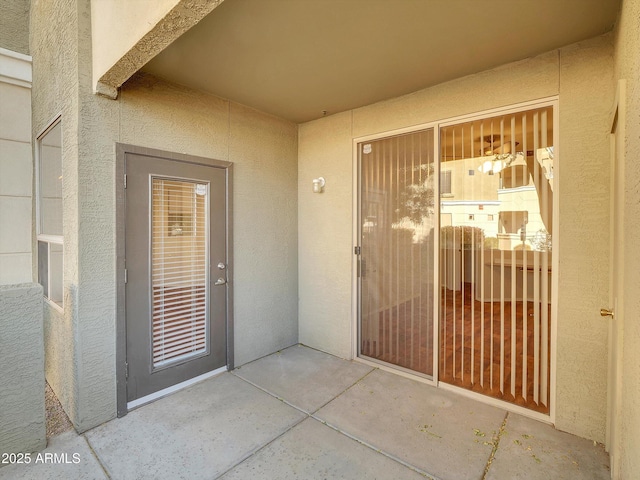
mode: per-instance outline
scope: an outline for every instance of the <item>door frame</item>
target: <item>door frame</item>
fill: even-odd
[[[552,296],[551,311],[550,344],[549,399],[550,403],[549,414],[543,414],[523,407],[462,388],[440,382],[438,377],[440,342],[439,328],[440,324],[440,301],[439,281],[434,281],[434,298],[439,299],[434,306],[434,370],[432,379],[426,378],[415,372],[385,363],[379,363],[359,356],[360,285],[358,276],[359,258],[354,249],[360,245],[360,164],[358,156],[358,144],[360,143],[430,128],[434,128],[434,143],[435,175],[440,179],[440,127],[486,118],[497,115],[518,112],[523,110],[553,105],[553,142],[556,155],[561,156],[559,111],[560,105],[559,95],[553,95],[548,97],[490,108],[472,113],[449,117],[401,128],[353,138],[352,143],[353,184],[352,275],[352,346],[351,357],[356,361],[448,390],[453,391],[466,397],[544,422],[554,424],[556,416],[557,372],[557,339],[559,255],[553,255],[551,263],[552,267],[551,286]],[[553,249],[558,253],[561,249],[559,204],[560,192],[559,181],[561,162],[554,166],[554,199],[552,208],[553,216],[552,222],[554,234]],[[434,235],[434,276],[440,271],[440,235]],[[440,229],[440,207],[434,227]],[[440,202],[439,181],[434,195]]]
[[[117,416],[122,417],[128,413],[127,400],[127,357],[125,295],[125,245],[126,233],[125,229],[126,221],[125,159],[128,154],[161,158],[167,160],[200,165],[224,170],[226,175],[226,249],[227,253],[226,318],[226,370],[233,370],[234,363],[233,280],[233,223],[232,219],[233,205],[233,163],[225,161],[120,143],[115,143],[116,156],[115,181],[116,205],[116,263],[115,267],[116,281],[116,386]]]
[[[609,320],[607,407],[605,441],[605,446],[610,455],[611,471],[612,478],[619,478],[621,448],[620,443],[621,419],[620,415],[622,391],[623,341],[624,329],[623,292],[622,288],[624,280],[617,273],[619,265],[624,265],[624,248],[616,254],[614,241],[618,225],[624,226],[624,211],[615,212],[620,200],[624,203],[624,185],[619,185],[618,180],[624,179],[625,157],[624,145],[626,118],[626,80],[620,79],[617,84],[616,95],[610,119],[611,156],[610,203],[610,239],[609,304],[607,308],[612,309],[615,316]]]

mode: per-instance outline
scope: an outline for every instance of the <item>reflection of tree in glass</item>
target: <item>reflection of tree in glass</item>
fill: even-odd
[[[399,181],[397,203],[394,212],[394,223],[399,223],[406,219],[417,225],[422,224],[424,218],[429,217],[433,214],[434,204],[434,191],[433,178],[434,168],[433,164],[423,164],[405,168],[400,168],[398,180]]]

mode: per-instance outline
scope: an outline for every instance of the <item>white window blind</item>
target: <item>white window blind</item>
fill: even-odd
[[[152,178],[152,246],[151,261],[153,366],[159,367],[207,352],[208,311],[207,280],[208,251],[207,202],[208,186],[187,181]]]

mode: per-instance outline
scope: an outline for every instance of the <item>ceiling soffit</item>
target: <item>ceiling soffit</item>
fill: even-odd
[[[326,0],[304,1],[282,0],[227,0],[147,64],[144,71],[177,83],[205,91],[298,123],[308,121],[322,116],[370,104],[555,49],[568,44],[605,33],[613,28],[619,6],[619,0],[458,0]]]

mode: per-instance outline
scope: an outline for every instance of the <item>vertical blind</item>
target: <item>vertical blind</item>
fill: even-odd
[[[359,268],[360,284],[360,354],[373,359],[389,363],[431,376],[433,372],[434,250],[433,234],[434,228],[434,146],[433,129],[359,144],[360,180],[360,240],[361,252]]]
[[[441,214],[451,219],[450,224],[441,228],[440,272],[441,300],[440,336],[441,340],[439,374],[440,380],[545,413],[549,411],[551,256],[554,152],[553,145],[553,108],[545,107],[441,128],[441,168],[452,172],[450,194],[440,199]]]
[[[208,309],[207,282],[208,251],[207,204],[207,185],[186,181],[152,178],[151,278],[152,310],[152,351],[154,367],[159,367],[207,352]]]

